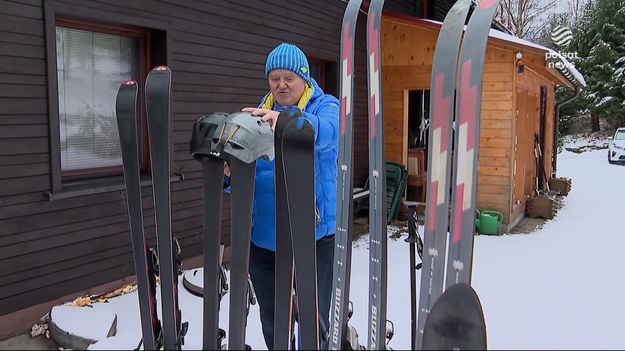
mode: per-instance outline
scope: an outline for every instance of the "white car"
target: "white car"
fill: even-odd
[[[621,127],[616,130],[614,137],[608,137],[609,143],[609,149],[608,160],[610,164],[614,164],[618,162],[625,162],[625,127]]]

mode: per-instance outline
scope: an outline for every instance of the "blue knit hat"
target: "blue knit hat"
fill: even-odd
[[[307,58],[303,51],[295,45],[287,43],[282,43],[272,50],[269,54],[267,58],[265,70],[265,76],[269,76],[270,71],[277,69],[284,69],[292,71],[308,82],[310,81],[310,70]]]

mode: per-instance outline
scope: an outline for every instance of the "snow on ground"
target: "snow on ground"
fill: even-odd
[[[558,175],[573,179],[572,192],[564,199],[564,206],[553,220],[547,222],[542,229],[532,234],[496,237],[480,236],[476,237],[473,284],[483,303],[489,334],[489,346],[494,349],[624,349],[625,335],[621,330],[625,307],[622,298],[625,294],[625,279],[620,264],[625,237],[620,220],[625,210],[625,167],[608,164],[605,149],[579,154],[565,151],[559,155]]]
[[[621,216],[625,215],[625,167],[608,164],[605,150],[575,153],[564,150],[559,156],[558,176],[572,179],[572,189],[554,219],[533,233],[495,236],[480,235],[475,238],[475,247],[472,285],[478,293],[484,308],[490,349],[625,349],[625,339],[622,322],[625,316],[625,278],[620,265],[625,239]],[[389,345],[395,349],[410,349],[410,323],[409,250],[403,229],[389,226],[388,233],[400,232],[400,238],[388,238],[388,318],[394,322],[395,336]],[[360,333],[360,343],[366,343],[368,302],[368,237],[364,236],[354,243],[352,270],[351,300],[354,306],[353,324]],[[92,308],[106,308],[118,314],[118,331],[115,344],[118,349],[126,337],[130,346],[141,335],[136,292],[110,299],[107,303],[96,303]],[[191,294],[180,284],[180,303],[183,319],[190,324],[183,349],[200,349],[202,341],[202,299]],[[248,320],[247,341],[253,349],[265,349],[261,331],[257,306],[252,306]],[[227,330],[228,300],[227,294],[222,302],[220,316],[221,326]],[[73,321],[78,329],[83,321],[77,319]]]

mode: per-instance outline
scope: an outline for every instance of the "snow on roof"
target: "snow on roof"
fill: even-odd
[[[558,52],[546,47],[498,30],[490,28],[489,37],[499,39],[504,41],[538,49],[547,52],[556,61],[555,66],[568,80],[575,84],[576,83],[582,86],[586,86],[585,80],[581,73],[574,67],[574,64]],[[428,19],[415,19],[418,21],[428,22],[437,26],[438,27],[442,26],[442,22]]]
[[[585,80],[580,72],[575,68],[573,63],[559,53],[549,48],[509,34],[494,29],[490,29],[489,37],[497,38],[505,41],[539,49],[548,52],[553,57],[561,61],[561,67],[556,66],[561,73],[570,80],[573,78],[582,86],[586,86]]]

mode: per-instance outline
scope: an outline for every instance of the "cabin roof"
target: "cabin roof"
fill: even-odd
[[[507,46],[522,49],[529,49],[533,51],[541,52],[545,55],[555,68],[570,84],[582,87],[586,85],[584,77],[574,66],[575,65],[560,53],[552,49],[546,47],[501,31],[496,29],[490,28],[489,37],[495,41]],[[427,19],[422,19],[410,16],[385,13],[385,17],[408,22],[415,25],[420,25],[440,30],[443,22]]]

